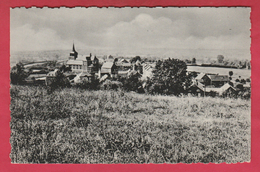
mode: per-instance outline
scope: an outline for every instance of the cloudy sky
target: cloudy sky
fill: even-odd
[[[221,50],[234,49],[239,49],[250,50],[250,8],[196,8],[194,7],[184,8],[98,8],[94,7],[90,8],[79,8],[57,8],[53,9],[47,8],[29,8],[31,9],[19,8],[11,9],[11,24],[10,28],[11,36],[11,51],[46,50],[64,50],[71,49],[72,43],[74,41],[78,49],[104,49],[127,53],[134,50],[155,49],[217,49]]]

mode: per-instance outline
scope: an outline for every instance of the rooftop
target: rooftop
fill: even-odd
[[[79,59],[75,60],[68,60],[66,64],[69,65],[83,65],[83,61],[81,60],[77,60]]]
[[[102,68],[112,68],[112,67],[114,63],[112,62],[105,62],[102,66]]]
[[[207,75],[211,80],[212,81],[229,81],[229,79],[228,75],[220,75],[216,74],[218,75]]]

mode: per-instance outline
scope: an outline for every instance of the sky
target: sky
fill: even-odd
[[[10,37],[11,51],[65,50],[71,49],[73,41],[77,49],[91,49],[112,51],[122,53],[130,53],[134,51],[147,51],[148,48],[151,54],[157,50],[162,50],[173,51],[177,49],[187,50],[191,49],[196,50],[204,49],[208,50],[212,49],[223,50],[241,50],[250,51],[250,29],[251,25],[250,20],[250,8],[239,7],[235,8],[229,8],[225,7],[213,8],[208,7],[200,8],[196,7],[180,8],[173,7],[163,8],[147,8],[143,7],[139,8],[116,8],[112,7],[106,8],[95,8],[97,7],[83,8],[79,7],[75,8],[48,8],[17,8],[11,9],[10,22]]]

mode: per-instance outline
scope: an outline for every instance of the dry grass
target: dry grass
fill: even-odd
[[[142,94],[110,91],[89,91],[72,88],[55,91],[52,95],[48,95],[45,89],[41,87],[11,86],[11,142],[12,148],[10,156],[13,163],[182,163],[195,163],[199,162],[206,163],[212,162],[217,163],[225,162],[232,163],[250,161],[250,101],[234,99],[183,97],[140,95]]]

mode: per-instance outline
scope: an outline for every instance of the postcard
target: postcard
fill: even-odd
[[[112,7],[104,8],[91,7],[29,8],[10,8],[10,94],[11,98],[10,109],[11,116],[10,127],[11,131],[10,142],[11,146],[10,159],[13,164],[153,164],[228,163],[249,163],[251,159],[251,37],[250,7],[177,7],[133,8],[129,7],[119,8]]]

